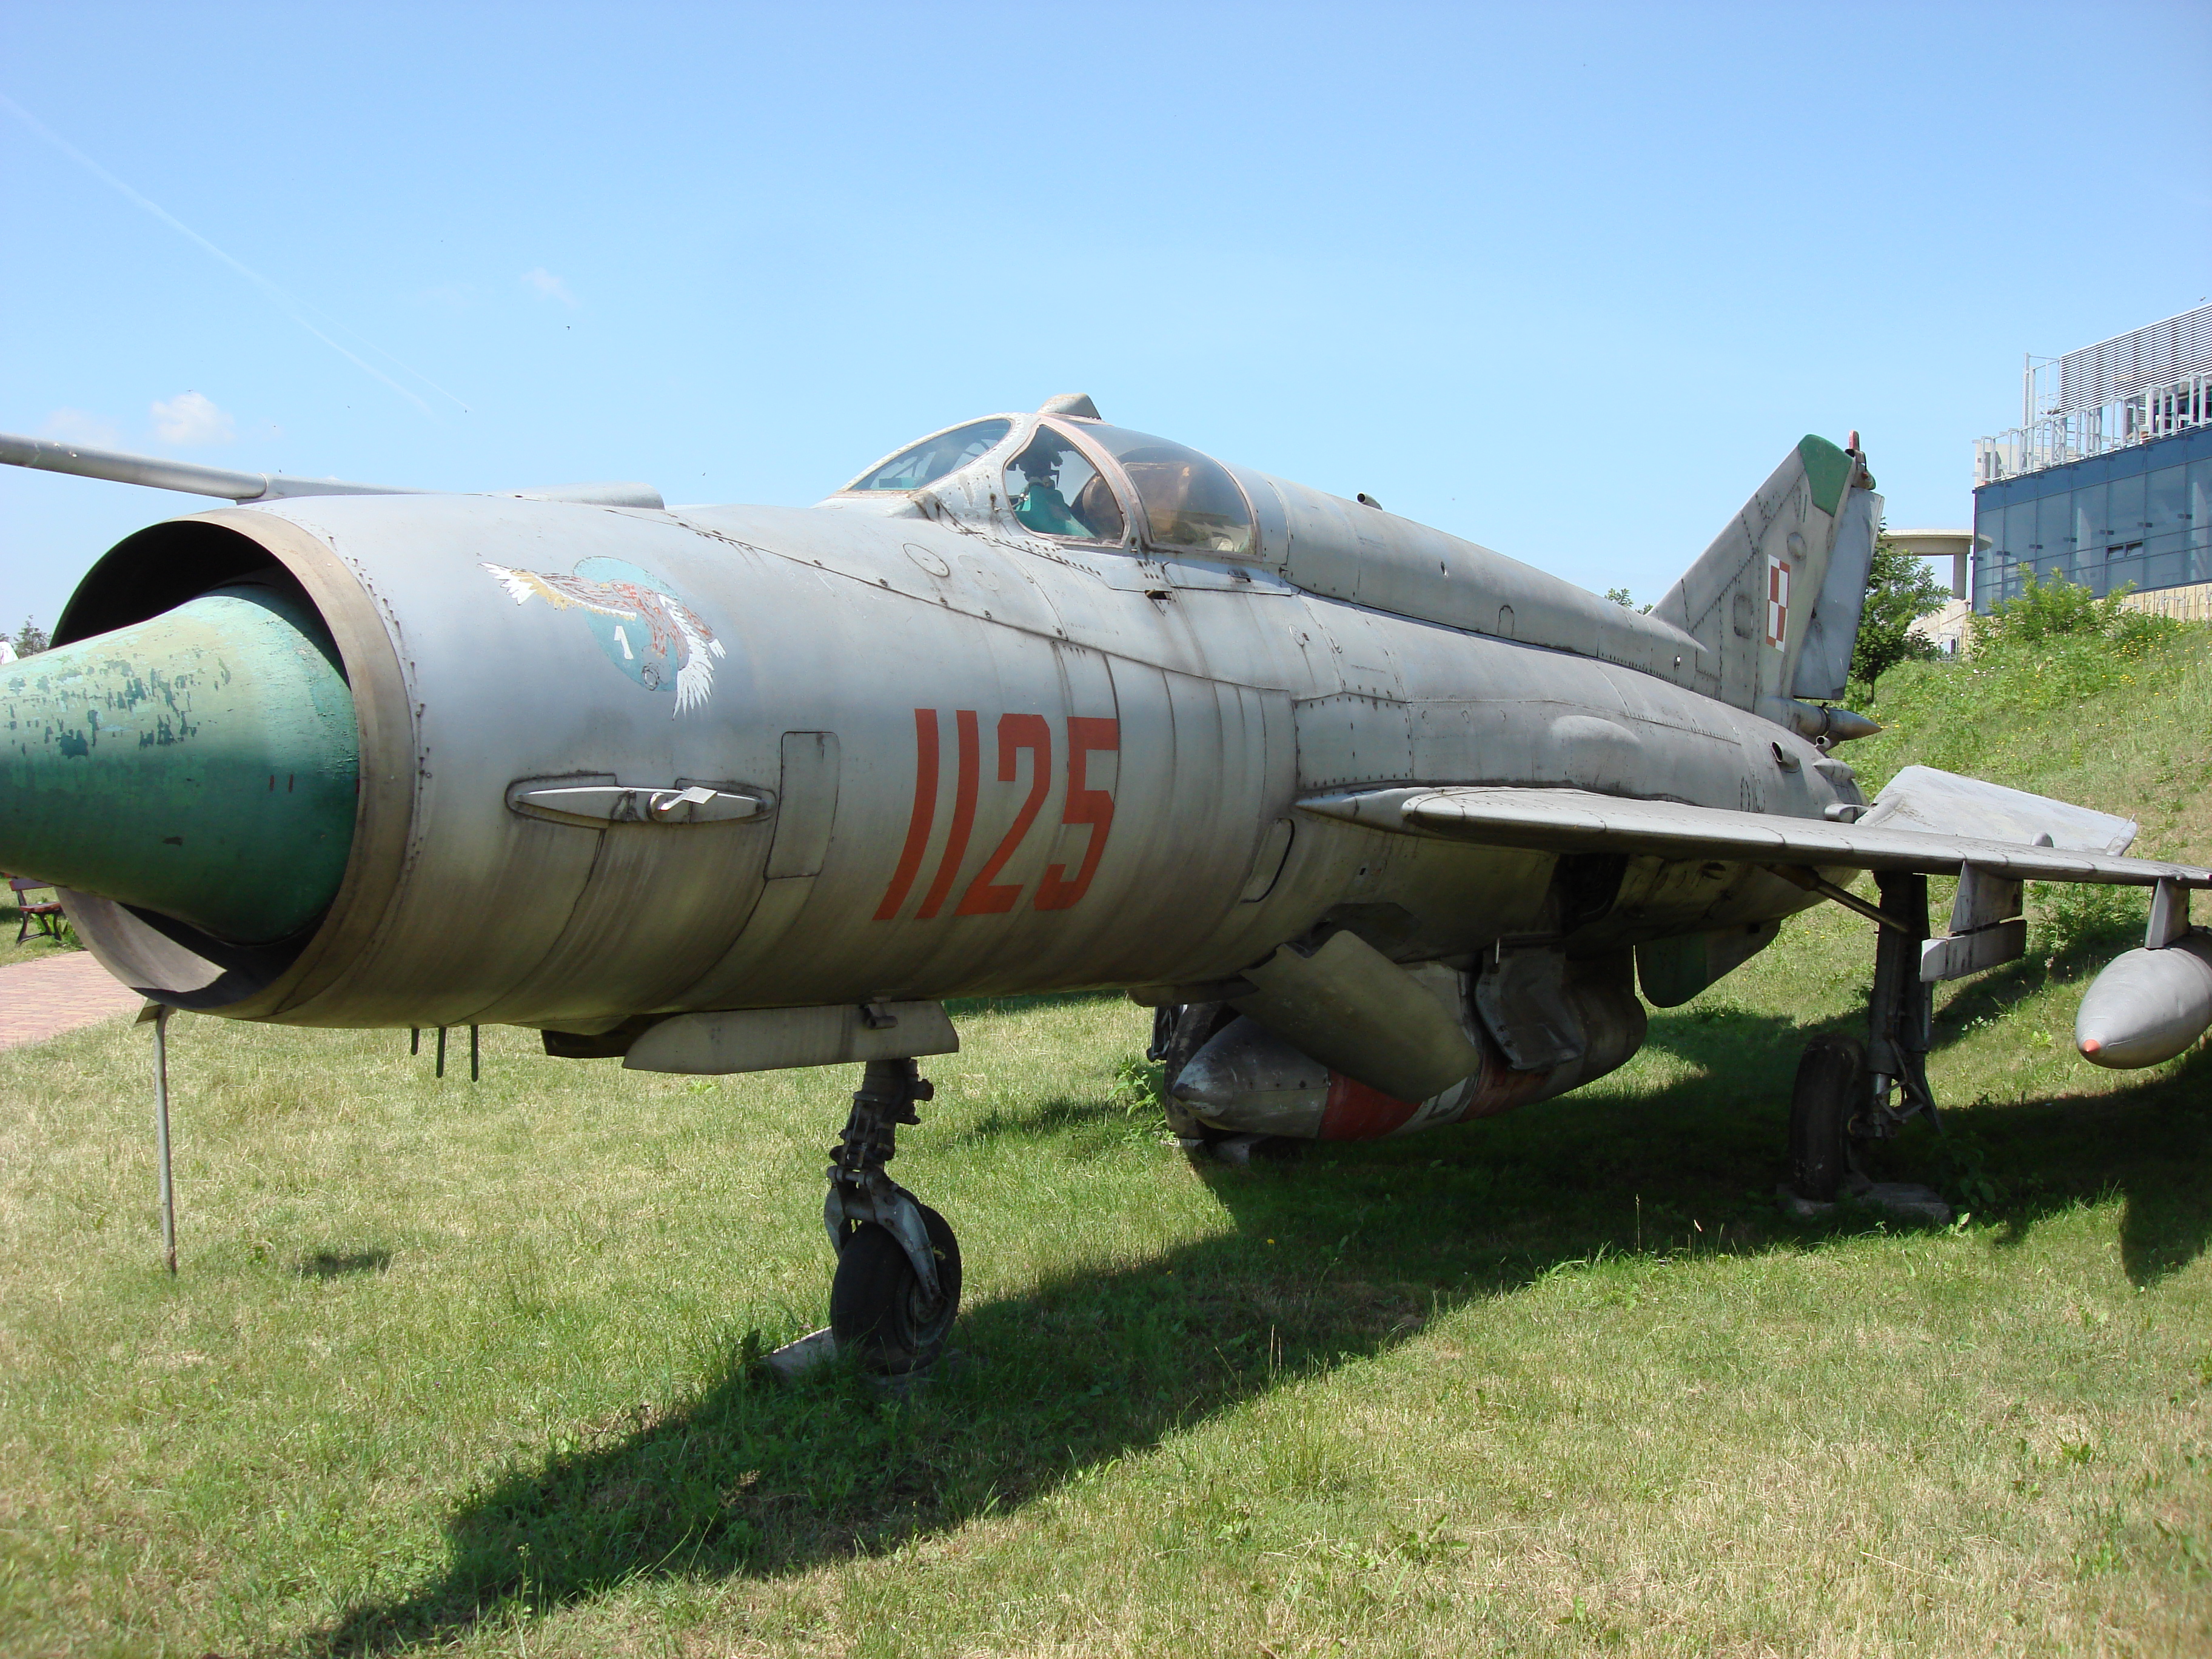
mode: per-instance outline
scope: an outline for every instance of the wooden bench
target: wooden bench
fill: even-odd
[[[52,883],[35,878],[15,877],[8,880],[19,911],[18,944],[24,942],[33,924],[46,937],[59,939],[61,921],[64,919],[64,907],[58,899],[39,902],[29,902],[25,896],[29,892],[52,889]]]

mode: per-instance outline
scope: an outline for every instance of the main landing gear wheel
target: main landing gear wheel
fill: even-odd
[[[851,1229],[840,1254],[830,1291],[830,1324],[839,1352],[856,1353],[866,1369],[894,1376],[928,1367],[940,1356],[957,1314],[961,1282],[960,1251],[952,1229],[933,1207],[917,1204],[936,1268],[938,1289],[934,1297],[924,1288],[906,1249],[886,1226],[867,1222]]]
[[[1814,1037],[1805,1048],[1792,1088],[1788,1129],[1791,1188],[1798,1197],[1820,1204],[1836,1200],[1849,1167],[1848,1130],[1868,1088],[1866,1048],[1858,1040],[1837,1033]]]

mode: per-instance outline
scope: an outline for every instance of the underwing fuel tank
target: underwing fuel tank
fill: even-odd
[[[2156,1065],[2184,1053],[2212,1027],[2212,934],[2196,928],[2161,949],[2135,949],[2117,958],[2100,973],[2085,994],[2077,1015],[2075,1038],[2077,1049],[2094,1064],[2113,1069],[2134,1069]]]

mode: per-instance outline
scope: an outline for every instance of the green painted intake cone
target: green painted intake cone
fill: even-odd
[[[314,923],[337,893],[352,841],[359,758],[353,700],[325,629],[303,604],[264,587],[218,589],[147,621],[0,666],[0,868],[178,919],[226,941],[252,945],[283,940]]]

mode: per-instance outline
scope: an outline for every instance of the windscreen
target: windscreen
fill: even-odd
[[[1161,439],[1102,424],[1084,423],[1085,434],[1104,448],[1121,466],[1141,501],[1149,540],[1157,544],[1235,556],[1249,556],[1253,550],[1254,536],[1250,510],[1241,490],[1224,467],[1202,453]]]
[[[926,487],[987,453],[1007,435],[1013,423],[1005,417],[993,417],[965,424],[927,438],[905,449],[846,487],[847,492],[912,490]]]

